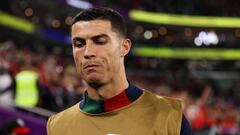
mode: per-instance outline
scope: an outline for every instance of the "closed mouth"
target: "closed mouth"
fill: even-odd
[[[93,67],[98,67],[100,65],[90,64],[88,65],[87,65],[83,68],[85,69]]]

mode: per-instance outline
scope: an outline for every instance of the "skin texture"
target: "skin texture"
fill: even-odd
[[[124,57],[129,51],[131,47],[131,43],[130,39],[122,37],[116,30],[113,31],[110,21],[106,20],[93,20],[91,21],[80,21],[76,23],[72,26],[72,40],[73,54],[76,67],[78,73],[81,77],[87,84],[87,89],[89,96],[95,99],[103,98],[107,99],[117,95],[129,86],[126,78],[124,62]]]

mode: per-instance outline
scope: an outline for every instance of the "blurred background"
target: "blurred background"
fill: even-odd
[[[45,125],[48,117],[53,114],[74,105],[82,99],[81,95],[85,88],[84,82],[77,76],[72,55],[70,32],[72,17],[82,10],[90,7],[105,6],[115,9],[121,13],[127,21],[129,38],[134,42],[130,54],[126,57],[127,78],[137,85],[160,95],[180,98],[183,102],[183,110],[196,135],[240,135],[240,36],[240,1],[236,0],[133,0],[123,0],[119,1],[107,0],[0,0],[0,130],[0,134],[28,135],[46,135]]]

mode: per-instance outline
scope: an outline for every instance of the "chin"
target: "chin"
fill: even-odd
[[[83,78],[90,86],[96,88],[96,87],[100,87],[100,86],[104,85],[104,81],[105,83],[104,78],[105,78],[104,75],[99,73],[93,72],[94,73],[85,74],[85,76]]]
[[[85,79],[84,80],[89,84],[99,84],[99,85],[103,83],[103,76],[102,76],[98,74],[92,74],[85,76]]]
[[[102,79],[98,77],[90,77],[92,78],[87,78],[86,81],[89,82],[101,82]]]
[[[87,84],[96,89],[97,89],[102,86],[104,85],[104,84],[101,79],[99,79],[93,78],[95,79],[90,79],[85,82],[89,83]]]
[[[87,82],[101,82],[101,81],[103,78],[103,76],[99,74],[94,73],[90,73],[92,74],[87,74],[89,75],[85,76]]]

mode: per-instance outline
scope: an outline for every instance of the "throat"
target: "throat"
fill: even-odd
[[[96,83],[89,83],[90,88],[88,88],[89,96],[92,97],[96,97],[96,95],[98,95],[97,97],[104,99],[109,99],[114,97],[118,95],[123,92],[124,92],[125,88],[126,90],[128,86],[124,87],[117,87],[114,85],[106,84],[102,83],[98,83],[94,82]]]

